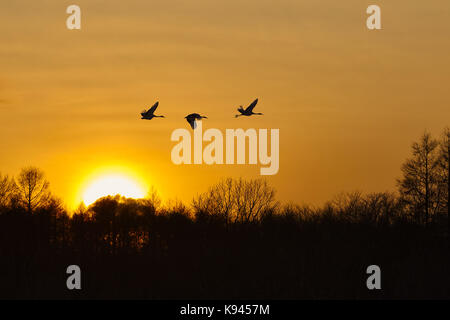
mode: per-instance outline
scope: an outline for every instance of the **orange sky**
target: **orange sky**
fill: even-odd
[[[206,0],[98,1],[94,0],[66,1],[17,1],[0,2],[0,173],[14,175],[24,166],[35,165],[45,170],[54,193],[72,207],[79,199],[80,188],[94,173],[111,168],[122,168],[157,188],[164,198],[176,198],[187,201],[224,176],[258,178],[260,166],[175,166],[170,160],[171,132],[177,128],[189,128],[183,117],[194,111],[208,116],[204,128],[280,128],[280,169],[278,174],[266,178],[277,189],[280,200],[319,204],[341,191],[383,191],[394,188],[401,164],[408,155],[411,142],[427,129],[436,135],[449,123],[450,115],[448,85],[450,81],[450,2],[446,0],[425,1],[411,0],[384,1],[242,0]],[[366,9],[369,4],[379,4],[382,9],[382,30],[370,31],[365,28]],[[66,6],[76,3],[82,9],[82,30],[66,30]],[[233,119],[237,105],[248,104],[257,96],[260,100],[256,111],[263,112],[263,117]],[[139,120],[140,111],[157,100],[161,101],[158,114],[164,114],[167,119]]]

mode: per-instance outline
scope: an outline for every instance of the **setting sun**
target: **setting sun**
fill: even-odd
[[[120,174],[111,174],[109,175],[105,175],[95,179],[90,183],[84,191],[82,197],[83,200],[86,205],[90,205],[98,199],[102,197],[112,195],[110,196],[119,195],[130,198],[142,198],[145,196],[145,192],[142,186],[131,178]]]

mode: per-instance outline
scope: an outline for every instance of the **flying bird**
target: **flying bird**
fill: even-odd
[[[187,115],[185,118],[192,128],[193,129],[195,129],[197,127],[196,120],[202,120],[200,119],[204,118],[208,119],[207,118],[206,116],[201,116],[201,115],[197,113],[194,113]]]
[[[237,109],[240,113],[239,115],[235,115],[236,118],[240,116],[244,116],[259,115],[264,115],[261,113],[254,113],[253,110],[258,102],[258,99],[257,99],[254,101],[245,109],[241,106]]]
[[[164,116],[162,116],[154,115],[154,113],[157,108],[159,104],[159,102],[156,102],[151,108],[142,112],[141,113],[141,119],[148,120],[150,120],[154,118],[155,117],[159,117],[164,118]]]

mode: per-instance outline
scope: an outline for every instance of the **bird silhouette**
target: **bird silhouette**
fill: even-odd
[[[192,128],[193,129],[195,129],[197,127],[196,120],[202,120],[200,119],[204,118],[208,119],[207,118],[206,116],[201,116],[201,115],[197,113],[194,113],[187,115],[185,118]]]
[[[257,99],[254,101],[245,109],[241,106],[237,109],[240,113],[239,115],[235,115],[236,118],[240,116],[244,116],[259,115],[264,115],[261,113],[254,113],[253,110],[258,102],[258,99]]]
[[[164,116],[163,115],[159,116],[158,115],[154,115],[154,113],[157,108],[159,104],[159,102],[156,102],[151,108],[142,112],[141,113],[141,119],[148,120],[150,120],[154,118],[155,117],[159,117],[164,118]]]

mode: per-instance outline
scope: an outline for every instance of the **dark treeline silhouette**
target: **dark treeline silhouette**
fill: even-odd
[[[178,202],[163,206],[155,191],[144,199],[129,199],[118,196],[101,198],[88,207],[82,205],[70,215],[58,199],[51,195],[48,183],[40,169],[27,167],[15,179],[0,175],[0,298],[99,298],[194,299],[201,298],[252,299],[417,298],[449,298],[449,184],[449,133],[447,129],[442,139],[435,140],[428,134],[424,134],[420,142],[414,143],[412,156],[402,166],[403,175],[398,181],[398,193],[390,192],[363,194],[359,192],[343,193],[318,208],[293,204],[281,205],[276,199],[274,189],[264,180],[225,179],[193,199],[190,207]],[[82,272],[82,291],[66,289],[66,267],[79,264]],[[373,264],[381,266],[382,290],[369,291],[366,286],[366,268]]]

